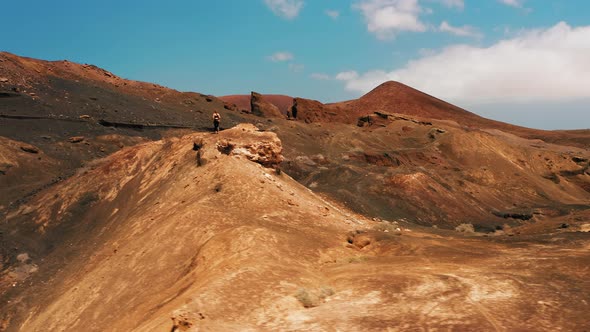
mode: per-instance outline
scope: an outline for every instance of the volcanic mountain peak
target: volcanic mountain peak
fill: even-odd
[[[388,81],[378,86],[360,98],[350,102],[350,106],[360,112],[363,110],[398,113],[428,118],[444,120],[454,120],[459,123],[466,122],[470,122],[480,117],[476,115],[444,101],[401,83],[396,81]]]
[[[378,99],[388,97],[396,97],[401,99],[405,98],[428,97],[438,99],[412,87],[398,81],[387,81],[382,83],[358,99],[365,99],[369,98],[374,99]]]
[[[371,90],[368,94],[375,93],[378,91],[399,89],[406,89],[415,91],[419,91],[409,86],[398,81],[395,81],[391,80],[382,83],[376,87]]]

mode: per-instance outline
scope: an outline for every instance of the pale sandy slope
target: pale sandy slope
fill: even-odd
[[[10,303],[0,309],[8,331],[170,331],[175,323],[179,331],[363,331],[474,330],[483,331],[526,330],[583,330],[588,327],[590,242],[589,233],[569,232],[531,239],[465,237],[442,231],[411,230],[393,223],[370,221],[324,199],[292,180],[286,173],[278,174],[271,166],[280,160],[280,142],[274,133],[257,131],[253,126],[241,126],[216,134],[195,134],[126,148],[83,169],[75,176],[41,193],[31,202],[8,216],[8,222],[34,223],[40,241],[59,230],[61,236],[57,248],[30,254],[38,269],[11,291]],[[193,142],[201,146],[199,164]]]

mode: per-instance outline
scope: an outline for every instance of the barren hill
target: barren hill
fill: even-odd
[[[293,105],[298,106],[301,120],[309,122],[338,122],[356,124],[359,118],[371,116],[376,113],[389,114],[396,114],[425,120],[432,119],[455,122],[461,126],[474,129],[496,129],[528,139],[541,139],[548,142],[579,147],[588,148],[590,140],[590,130],[571,130],[549,131],[523,127],[484,118],[473,113],[415,89],[399,82],[389,81],[380,85],[358,99],[341,102],[325,104],[317,101],[303,98],[294,98],[283,95],[263,95],[265,100],[276,106],[285,114],[289,111]],[[218,98],[229,104],[235,104],[239,110],[250,111],[250,95],[232,95]]]
[[[390,81],[380,85],[360,98],[355,100],[332,104],[330,105],[338,105],[355,113],[358,117],[376,112],[395,113],[424,118],[443,120],[448,120],[467,125],[483,119],[479,116],[417,90],[398,82]]]
[[[471,238],[415,228],[397,221],[371,221],[311,192],[283,173],[277,173],[272,167],[281,161],[281,143],[275,134],[262,132],[250,125],[241,125],[217,135],[199,133],[130,147],[86,166],[73,177],[43,191],[8,216],[2,227],[11,230],[10,246],[18,244],[18,256],[5,273],[2,286],[2,327],[11,330],[44,331],[50,330],[119,331],[276,330],[356,330],[379,331],[391,326],[406,329],[577,329],[586,325],[584,299],[590,291],[590,285],[577,266],[590,263],[585,233],[561,233],[542,245],[507,239]],[[551,273],[547,273],[546,260],[552,261]]]
[[[223,109],[223,102],[214,97],[196,93],[183,93],[154,84],[123,79],[107,71],[91,65],[84,65],[66,61],[46,61],[21,57],[3,51],[0,55],[0,136],[10,139],[13,143],[7,143],[6,148],[12,147],[7,155],[10,161],[0,165],[0,171],[7,176],[0,177],[0,210],[8,204],[13,204],[43,187],[59,181],[72,175],[78,167],[91,160],[105,156],[126,146],[147,140],[159,139],[164,135],[178,134],[185,130],[208,130],[211,126],[211,113],[218,110],[223,116],[222,127],[230,127],[244,120],[241,116]],[[33,175],[35,182],[14,180],[31,178],[31,169],[45,169]],[[41,153],[26,152],[21,147],[32,145]],[[49,161],[60,166],[47,168],[43,166]],[[20,170],[19,165],[28,165],[28,171]]]
[[[413,117],[452,121],[464,126],[476,129],[498,129],[519,136],[532,139],[542,139],[550,142],[562,144],[570,144],[587,148],[590,140],[590,130],[548,131],[522,127],[488,119],[482,117],[401,83],[393,81],[389,81],[382,84],[358,99],[339,103],[327,104],[329,108],[344,109],[346,114],[353,114],[358,117],[372,114],[376,112],[401,114]]]
[[[17,331],[75,330],[88,331],[305,330],[490,330],[586,330],[590,285],[584,267],[590,263],[590,135],[588,131],[540,131],[487,120],[399,83],[387,83],[358,100],[328,105],[295,97],[297,117],[288,121],[263,99],[256,114],[245,113],[210,95],[186,93],[147,83],[126,80],[98,67],[62,61],[42,61],[0,52],[0,330]],[[222,131],[217,135],[210,132],[212,111],[222,113]]]

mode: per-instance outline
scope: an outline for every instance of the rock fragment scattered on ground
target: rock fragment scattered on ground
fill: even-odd
[[[21,150],[26,152],[35,154],[39,153],[39,149],[36,147],[28,144],[24,144],[20,146],[20,148]]]
[[[75,137],[70,137],[68,141],[71,143],[77,143],[81,142],[85,140],[85,137],[83,136],[73,136]]]

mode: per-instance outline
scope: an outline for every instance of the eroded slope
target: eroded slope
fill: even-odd
[[[421,229],[399,221],[370,221],[320,197],[273,168],[281,159],[282,144],[274,133],[257,131],[252,125],[242,125],[218,134],[195,134],[126,148],[81,170],[75,176],[45,190],[10,214],[2,232],[10,231],[13,251],[2,277],[11,276],[11,284],[2,283],[2,326],[11,331],[83,330],[87,331],[236,330],[331,330],[440,329],[512,330],[517,329],[582,329],[588,326],[585,317],[590,286],[586,269],[579,268],[590,263],[588,234],[571,229],[540,237],[466,237],[440,230]]]

